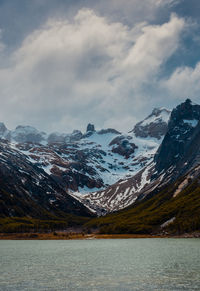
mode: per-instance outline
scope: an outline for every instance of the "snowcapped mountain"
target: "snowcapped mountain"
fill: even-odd
[[[86,205],[92,206],[100,214],[122,209],[132,204],[137,201],[144,199],[148,195],[154,195],[171,183],[173,183],[179,178],[185,175],[185,179],[181,183],[177,184],[177,190],[175,187],[175,191],[178,191],[189,184],[196,176],[195,173],[199,168],[200,162],[200,105],[194,104],[188,99],[186,101],[178,106],[173,110],[168,124],[167,131],[162,142],[152,160],[150,159],[148,164],[131,177],[129,179],[125,179],[114,184],[102,191],[98,191],[78,198],[82,202]]]
[[[47,136],[44,132],[40,132],[35,128],[28,126],[19,126],[13,131],[6,130],[7,136],[3,131],[2,138],[7,139],[12,142],[12,146],[28,156],[30,161],[43,169],[46,173],[51,175],[68,189],[76,192],[85,193],[99,189],[103,189],[109,185],[116,183],[118,180],[131,177],[151,161],[160,144],[167,127],[170,111],[163,109],[154,109],[151,115],[134,127],[133,131],[123,134],[114,129],[105,129],[96,131],[93,125],[89,124],[85,135],[76,130],[71,134],[65,134],[53,133]],[[140,135],[136,132],[140,126]],[[144,133],[142,136],[142,127]]]
[[[132,131],[125,133],[121,133],[114,129],[109,128],[96,131],[94,125],[88,124],[86,132],[82,133],[77,130],[70,134],[53,133],[48,135],[30,126],[17,126],[15,130],[9,131],[2,122],[0,128],[0,136],[3,141],[7,141],[10,146],[13,150],[23,154],[33,166],[43,170],[66,191],[72,196],[81,201],[87,199],[88,193],[94,192],[94,198],[96,192],[103,194],[107,189],[120,180],[124,182],[136,174],[140,172],[143,168],[151,163],[158,148],[167,129],[167,123],[171,112],[163,108],[157,108],[146,118],[141,122],[135,125]],[[112,202],[112,207],[107,201],[107,210],[111,211],[128,205],[128,202],[122,202],[127,195],[122,195],[121,200],[117,195]],[[100,208],[105,208],[105,203],[102,204],[99,198]],[[83,202],[89,207],[88,203]]]
[[[115,137],[110,143],[105,143],[109,145],[109,147],[103,149],[107,152],[117,153],[111,161],[112,165],[115,165],[117,160],[118,165],[114,169],[114,171],[108,170],[105,174],[105,178],[109,179],[107,185],[110,185],[101,190],[95,189],[98,191],[89,191],[84,196],[77,192],[71,193],[76,198],[87,206],[92,208],[100,214],[122,209],[132,204],[136,199],[138,194],[149,181],[149,176],[151,176],[154,156],[158,149],[167,130],[168,121],[170,117],[171,112],[164,108],[155,108],[149,116],[142,121],[136,124],[132,131],[127,134],[122,134]],[[123,162],[123,168],[119,167]],[[113,154],[109,157],[110,159],[114,155]],[[120,155],[122,156],[120,160],[119,159]]]
[[[4,124],[0,122],[0,212],[3,217],[19,216],[18,217],[26,216],[43,219],[68,215],[70,220],[72,215],[90,216],[95,215],[101,216],[124,209],[122,212],[110,215],[108,220],[100,218],[103,228],[107,222],[106,231],[116,232],[121,231],[142,232],[156,230],[163,231],[170,226],[176,230],[195,230],[199,228],[200,153],[200,106],[188,100],[179,105],[171,112],[164,108],[155,108],[147,118],[136,124],[131,131],[122,133],[110,128],[96,131],[93,124],[88,124],[85,134],[75,129],[71,134],[61,133],[52,133],[48,135],[30,126],[19,126],[13,131],[8,130]],[[184,217],[190,218],[192,208],[193,216],[185,227]],[[98,228],[99,218],[91,226]],[[134,223],[129,218],[129,213],[136,219]],[[181,217],[179,206],[185,211]]]

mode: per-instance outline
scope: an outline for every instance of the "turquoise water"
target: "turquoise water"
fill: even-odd
[[[99,240],[41,241],[37,240],[27,241],[10,241],[6,240],[0,241],[0,290],[28,291],[37,290],[131,290],[200,290],[200,239],[118,239],[112,240],[109,239],[105,240]]]

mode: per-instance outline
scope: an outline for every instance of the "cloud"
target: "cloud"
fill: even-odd
[[[129,75],[131,70],[131,76],[137,78],[137,87],[141,82],[152,81],[150,77],[157,74],[160,66],[177,50],[179,44],[179,40],[180,32],[183,30],[185,23],[183,19],[179,19],[176,15],[172,15],[169,22],[162,25],[156,25],[144,26],[141,34],[136,41],[134,46],[130,49],[128,54],[124,61],[125,71],[129,73]]]
[[[132,129],[131,119],[135,121],[148,99],[143,93],[144,87],[153,84],[157,87],[157,80],[161,68],[169,57],[178,49],[180,38],[185,26],[185,21],[173,14],[167,23],[159,25],[150,25],[145,22],[141,22],[131,27],[119,22],[112,21],[104,16],[100,16],[90,9],[80,9],[72,20],[59,19],[49,19],[47,23],[26,37],[19,48],[11,54],[7,66],[0,70],[1,119],[12,125],[20,123],[25,124],[29,123],[45,130],[69,131],[75,128],[85,128],[87,122],[95,122],[99,127],[121,125],[121,129]],[[125,120],[119,124],[119,118]]]
[[[171,96],[172,99],[176,99],[180,100],[188,98],[188,97],[193,99],[195,101],[199,102],[200,82],[199,83],[200,77],[200,62],[198,62],[194,68],[186,66],[177,68],[173,73],[168,79],[162,81],[160,85],[162,87],[168,91],[168,95]]]

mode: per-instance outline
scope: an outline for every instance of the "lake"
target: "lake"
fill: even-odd
[[[23,240],[1,240],[0,243],[0,291],[47,290],[142,290],[174,290],[200,290],[200,239],[165,239],[120,239],[80,240],[31,240],[27,241]]]

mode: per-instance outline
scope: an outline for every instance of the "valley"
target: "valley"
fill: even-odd
[[[112,128],[96,130],[94,124],[88,124],[85,134],[76,129],[72,134],[55,133],[47,134],[29,126],[18,126],[12,131],[8,130],[4,124],[0,123],[0,172],[1,176],[0,185],[0,209],[1,217],[0,228],[1,232],[35,230],[37,225],[36,220],[41,219],[40,223],[49,230],[59,229],[59,222],[65,229],[71,225],[82,225],[84,232],[94,230],[101,233],[168,234],[190,232],[198,230],[200,226],[200,207],[199,203],[200,187],[200,166],[199,162],[200,150],[200,106],[188,99],[171,111],[164,108],[155,108],[152,113],[124,134]],[[21,223],[19,218],[26,219]],[[15,217],[17,221],[11,222]],[[42,226],[39,230],[46,229]],[[46,224],[41,221],[47,220]],[[48,222],[52,220],[56,223]],[[7,218],[7,227],[5,222]]]

